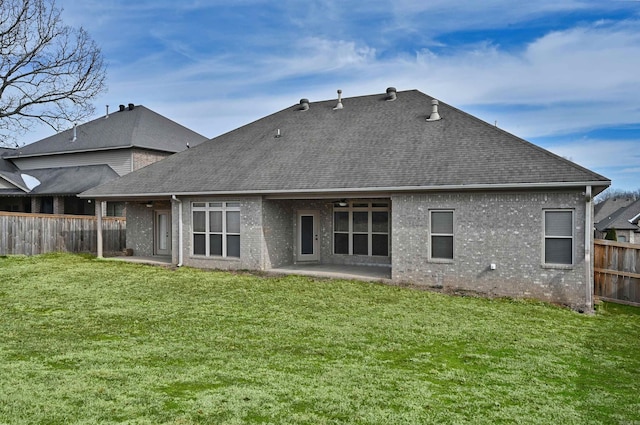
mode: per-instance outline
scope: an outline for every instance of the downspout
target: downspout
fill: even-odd
[[[178,251],[179,249],[178,258],[178,262],[177,267],[182,267],[183,263],[183,218],[182,205],[182,201],[177,198],[176,195],[172,195],[172,199],[178,204]]]
[[[594,286],[593,275],[592,253],[593,235],[593,219],[592,212],[593,208],[592,201],[592,186],[586,186],[585,195],[585,252],[586,294],[586,305],[587,311],[593,311],[594,306],[593,303]]]
[[[102,217],[103,213],[102,202],[96,199],[94,202],[95,213],[96,217],[97,238],[97,258],[103,258],[103,222]]]

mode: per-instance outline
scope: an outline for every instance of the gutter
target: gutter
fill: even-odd
[[[177,198],[176,195],[172,195],[172,200],[178,204],[178,219],[179,223],[178,224],[178,262],[177,267],[182,267],[183,263],[183,218],[182,205],[182,201]]]
[[[564,182],[534,183],[484,184],[454,185],[416,186],[353,188],[304,189],[278,190],[269,189],[259,190],[238,190],[180,192],[180,196],[201,196],[224,195],[228,196],[249,195],[308,194],[341,193],[398,192],[448,191],[454,190],[458,191],[469,190],[499,190],[522,189],[550,189],[579,188],[587,186],[605,187],[611,184],[610,180],[604,181]],[[111,194],[104,194],[94,195],[90,193],[79,194],[79,198],[93,198],[97,196],[111,198],[131,198],[158,197],[162,196],[169,197],[175,196],[175,192]]]
[[[593,221],[592,210],[593,212],[592,190],[592,186],[586,186],[585,195],[585,239],[584,243],[585,249],[585,261],[586,304],[587,311],[592,312],[594,307],[593,303],[594,287],[594,273],[592,261],[593,231]]]

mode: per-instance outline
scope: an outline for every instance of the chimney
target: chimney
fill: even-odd
[[[434,99],[431,101],[432,107],[432,112],[430,116],[427,119],[428,122],[440,120],[441,118],[438,112],[438,107],[439,103],[438,100]]]
[[[309,109],[310,108],[309,101],[307,98],[301,98],[299,104],[302,106],[298,109],[304,111],[305,111]]]
[[[133,103],[129,103],[128,106],[129,111],[132,111],[134,109],[135,105]]]
[[[338,96],[338,102],[336,106],[332,109],[337,110],[343,109],[343,105],[341,100],[342,98],[342,90],[340,89],[337,90]]]
[[[386,100],[389,101],[393,101],[397,99],[397,91],[395,87],[390,87],[386,89],[387,96]]]
[[[125,111],[125,105],[121,104],[119,106],[119,111],[121,112]]]

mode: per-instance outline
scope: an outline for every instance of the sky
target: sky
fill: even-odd
[[[509,0],[180,0],[56,0],[66,24],[85,28],[102,49],[108,70],[107,92],[95,100],[96,116],[105,114],[106,104],[114,112],[120,104],[141,104],[210,138],[293,105],[303,97],[315,101],[335,99],[339,88],[346,97],[383,93],[390,85],[400,90],[417,89],[611,179],[613,189],[634,190],[640,189],[640,0],[538,0],[532,3]],[[44,129],[25,135],[28,144],[52,133]]]

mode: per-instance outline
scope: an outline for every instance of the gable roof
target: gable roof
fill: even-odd
[[[609,217],[620,209],[628,206],[634,202],[634,199],[631,197],[612,197],[614,198],[609,198],[599,203],[594,206],[594,222],[597,223]]]
[[[428,122],[432,98],[416,90],[397,92],[397,99],[389,102],[385,94],[356,97],[343,99],[344,109],[334,110],[336,100],[312,103],[307,111],[295,105],[263,118],[99,187],[87,191],[81,196],[94,197],[126,197],[181,194],[300,193],[482,188],[596,186],[598,193],[611,183],[607,178],[586,169],[444,103],[439,106],[440,121]]]
[[[13,189],[3,189],[1,193],[7,193],[15,191],[20,193],[28,190],[21,176],[18,168],[10,161],[4,158],[5,156],[12,153],[15,150],[11,148],[0,148],[0,178],[17,188]]]
[[[76,137],[74,141],[74,129],[69,129],[6,153],[5,158],[16,158],[113,149],[130,148],[134,147],[175,153],[184,150],[187,143],[194,146],[206,140],[205,137],[147,108],[142,105],[108,114],[108,119],[104,116],[77,126],[75,130]]]
[[[41,195],[76,195],[88,189],[115,179],[119,176],[112,168],[107,165],[90,165],[86,166],[79,166],[26,170],[21,172],[37,179],[42,183],[32,189],[30,194]]]
[[[609,229],[626,230],[639,230],[638,224],[638,220],[640,213],[640,199],[619,208],[619,209],[595,223],[596,229],[603,232]]]
[[[93,187],[100,185],[117,178],[118,174],[113,169],[107,165],[89,165],[87,166],[77,166],[39,169],[25,170],[21,170],[14,175],[19,179],[20,185],[14,189],[8,189],[0,190],[0,195],[26,196],[27,195],[58,195],[63,196],[76,195]],[[34,184],[38,184],[30,190],[24,179],[28,179]]]

